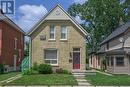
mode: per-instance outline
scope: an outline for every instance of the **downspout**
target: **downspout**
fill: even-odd
[[[32,41],[30,36],[29,39],[29,69],[31,69],[31,61],[32,53],[31,55],[32,51]]]

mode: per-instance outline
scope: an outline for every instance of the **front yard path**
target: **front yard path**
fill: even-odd
[[[12,72],[10,73],[4,74],[0,74],[0,82],[7,79],[15,76],[21,73],[19,72]]]

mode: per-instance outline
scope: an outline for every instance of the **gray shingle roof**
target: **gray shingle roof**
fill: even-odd
[[[119,35],[120,35],[126,31],[130,26],[130,22],[128,22],[123,25],[119,27],[108,36],[101,44],[103,44],[118,36]]]

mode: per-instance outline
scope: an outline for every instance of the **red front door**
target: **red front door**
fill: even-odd
[[[73,52],[73,69],[80,69],[80,52]]]

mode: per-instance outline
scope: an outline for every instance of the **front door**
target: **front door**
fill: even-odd
[[[73,69],[80,69],[80,48],[74,48],[73,51]]]

